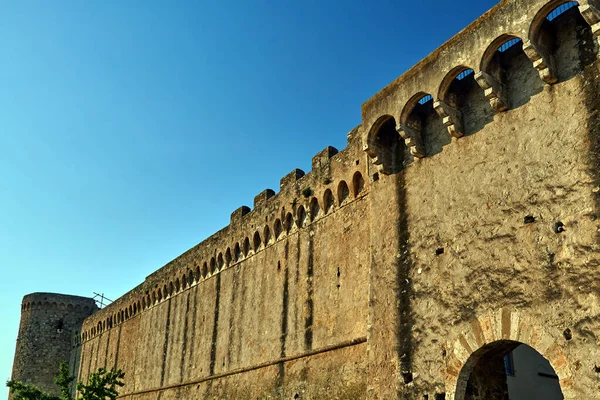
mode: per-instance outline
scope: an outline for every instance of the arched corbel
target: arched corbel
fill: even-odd
[[[534,46],[530,39],[523,44],[523,49],[528,58],[533,62],[533,66],[538,72],[543,81],[548,84],[553,84],[558,81],[554,58],[550,51],[542,45]],[[545,43],[545,41],[541,41],[541,43]]]
[[[408,126],[404,124],[398,124],[396,128],[397,131],[404,140],[406,145],[409,149],[411,154],[412,155],[417,158],[421,158],[425,157],[425,153],[423,144],[422,139],[421,130]]]
[[[459,138],[463,136],[464,134],[463,117],[462,112],[455,108],[440,100],[435,101],[433,106],[436,111],[443,121],[443,124],[446,126],[449,133],[452,137]]]
[[[475,78],[480,87],[484,90],[485,97],[489,100],[492,107],[496,112],[500,112],[504,111],[508,108],[508,104],[506,94],[506,88],[504,84],[492,76],[483,71],[476,73]]]
[[[596,38],[599,47],[600,45],[600,0],[581,0],[579,3],[579,8],[580,12],[588,24],[591,26],[592,32]]]

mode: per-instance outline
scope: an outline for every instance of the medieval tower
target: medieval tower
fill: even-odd
[[[126,374],[121,400],[221,399],[416,399],[421,400],[600,399],[600,0],[504,0],[361,105],[363,122],[348,133],[347,147],[339,151],[329,145],[312,157],[312,171],[293,170],[281,178],[278,190],[267,189],[256,195],[252,208],[243,205],[233,212],[228,225],[148,276],[143,282],[103,309],[95,311],[92,300],[36,293],[25,297],[13,377],[47,387],[60,360],[69,359],[73,373],[82,381],[98,368],[120,367]]]
[[[56,393],[57,389],[53,382],[61,362],[68,362],[73,369],[78,362],[77,345],[75,341],[81,331],[81,327],[84,320],[97,310],[95,301],[89,298],[49,293],[34,293],[24,296],[21,308],[21,318],[14,361],[12,379],[35,385],[51,393]]]

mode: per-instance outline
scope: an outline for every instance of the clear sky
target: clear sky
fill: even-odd
[[[23,294],[42,291],[91,296],[94,291],[115,299],[141,282],[147,275],[229,223],[229,214],[241,205],[252,205],[254,196],[266,188],[278,189],[279,179],[294,168],[310,170],[311,157],[328,145],[345,148],[346,133],[361,122],[361,104],[495,4],[495,0],[436,1],[315,0],[297,1],[111,1],[28,1],[4,0],[0,7],[0,264],[2,271],[0,298],[0,378],[10,378]],[[0,398],[6,398],[6,388],[1,387]]]

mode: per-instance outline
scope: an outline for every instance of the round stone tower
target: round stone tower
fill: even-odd
[[[59,366],[62,361],[70,362],[74,336],[79,333],[84,320],[98,309],[93,299],[84,297],[47,293],[33,293],[23,297],[20,325],[17,341],[12,374],[12,379],[36,386],[50,393],[60,394],[53,382],[54,377],[58,374]]]

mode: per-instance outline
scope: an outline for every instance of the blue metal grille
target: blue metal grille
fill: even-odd
[[[465,79],[465,78],[474,73],[474,70],[472,69],[467,69],[463,71],[456,77],[456,79],[461,80]]]
[[[500,46],[498,49],[499,52],[504,52],[515,45],[523,41],[522,40],[521,38],[514,38],[509,40]]]
[[[428,94],[421,98],[418,102],[419,104],[423,105],[432,100],[433,100],[433,96]]]
[[[553,20],[568,10],[579,5],[576,1],[571,1],[566,3],[562,4],[550,12],[546,18],[549,22]]]

